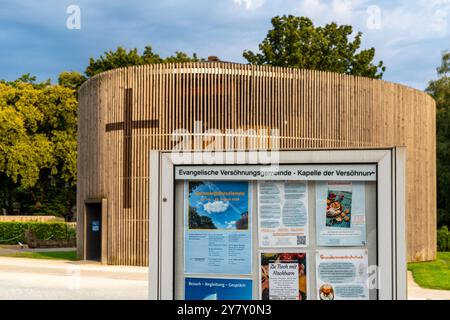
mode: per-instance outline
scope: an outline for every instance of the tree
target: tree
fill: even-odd
[[[53,213],[59,215],[68,214],[74,202],[74,191],[76,180],[76,148],[77,103],[74,90],[58,85],[50,85],[49,82],[35,83],[35,78],[29,75],[25,75],[15,81],[10,82],[0,81],[0,204],[8,213],[12,212],[14,203],[18,202],[29,211],[43,211],[46,203],[50,206],[59,207],[62,211]],[[63,205],[55,205],[55,200],[60,199],[62,194],[65,199]]]
[[[192,229],[217,229],[211,217],[199,215],[196,208],[192,206],[189,206],[189,228]]]
[[[142,55],[140,55],[137,48],[128,50],[120,46],[114,51],[110,50],[104,53],[104,56],[100,56],[98,59],[90,58],[89,64],[85,72],[88,77],[92,77],[99,73],[117,68],[131,66],[161,63],[192,62],[203,61],[197,57],[195,52],[192,57],[182,52],[176,52],[174,56],[170,56],[162,59],[158,54],[154,53],[151,46],[146,46]]]
[[[352,26],[346,25],[338,25],[332,22],[323,27],[315,27],[309,18],[289,15],[280,17],[276,16],[271,20],[273,29],[269,30],[266,37],[259,46],[260,53],[254,53],[248,50],[244,51],[243,56],[250,64],[261,65],[269,65],[327,71],[381,79],[385,68],[382,61],[374,65],[375,49],[360,50],[362,33],[358,32],[352,41],[349,39],[353,32]]]
[[[438,226],[450,226],[450,52],[445,52],[442,57],[442,65],[437,69],[438,79],[430,82],[426,92],[430,94],[436,101],[436,123],[437,135],[436,139],[437,159],[437,189]]]
[[[58,83],[61,86],[75,90],[78,90],[81,86],[87,79],[86,77],[79,73],[74,71],[65,71],[59,74]]]

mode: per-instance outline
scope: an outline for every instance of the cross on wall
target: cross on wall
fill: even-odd
[[[133,105],[132,88],[126,88],[124,94],[124,111],[123,122],[119,122],[106,124],[106,132],[118,131],[123,130],[123,208],[131,208],[131,187],[132,165],[133,161],[132,157],[133,139],[133,129],[150,128],[157,128],[159,125],[159,120],[133,120]]]

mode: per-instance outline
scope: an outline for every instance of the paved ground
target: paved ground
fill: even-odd
[[[437,290],[422,288],[414,281],[413,276],[411,271],[408,271],[408,299],[411,300],[450,300],[450,291],[444,290]]]
[[[10,300],[33,299],[138,299],[147,299],[147,273],[148,269],[144,267],[105,266],[100,264],[57,260],[48,260],[0,257],[0,299]]]
[[[148,269],[144,267],[105,266],[98,263],[69,261],[0,257],[0,299],[10,300],[35,299],[147,299]],[[450,291],[421,288],[414,280],[411,272],[408,272],[408,300],[450,300]],[[18,246],[7,246],[1,245],[0,254],[14,253],[18,251]],[[24,248],[19,251],[54,251],[73,250],[73,248],[63,249],[40,249],[36,250]]]

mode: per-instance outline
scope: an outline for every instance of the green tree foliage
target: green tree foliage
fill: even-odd
[[[272,19],[273,29],[269,30],[266,37],[259,46],[260,53],[254,53],[248,50],[244,51],[243,56],[250,64],[261,65],[269,65],[327,71],[374,78],[382,78],[385,68],[382,61],[374,65],[375,49],[360,50],[362,33],[358,32],[352,41],[349,39],[353,32],[352,26],[346,25],[338,25],[332,22],[323,27],[315,27],[309,18],[289,15],[281,17],[277,16]]]
[[[142,55],[140,55],[137,48],[129,50],[122,47],[118,47],[115,52],[111,50],[104,53],[104,56],[100,56],[98,59],[90,58],[89,64],[85,72],[88,77],[92,77],[99,73],[113,69],[123,67],[138,65],[153,64],[157,63],[196,62],[201,61],[194,52],[192,57],[182,52],[176,52],[174,56],[170,56],[162,59],[158,54],[154,53],[151,46],[146,46]]]
[[[436,121],[437,135],[436,139],[437,157],[437,195],[438,201],[437,205],[438,209],[438,226],[450,226],[450,52],[445,52],[442,58],[442,65],[437,69],[438,75],[438,79],[430,82],[426,91],[435,99],[437,104],[436,115]]]
[[[236,225],[235,225],[237,230],[247,230],[248,228],[248,211],[242,213],[240,219],[236,221]]]
[[[74,200],[74,188],[76,181],[76,163],[77,103],[74,89],[56,85],[50,85],[48,81],[43,83],[36,83],[34,77],[26,75],[15,81],[10,82],[0,81],[0,207],[11,213],[14,209],[14,203],[21,203],[21,208],[26,207],[32,211],[40,211],[45,210],[41,204],[58,200],[58,195],[64,194],[67,202],[63,202],[64,212],[51,212],[55,214],[64,214],[69,212]]]
[[[87,78],[81,74],[77,72],[71,71],[64,71],[59,75],[58,82],[59,85],[68,88],[76,90],[78,90],[81,85],[87,80]]]
[[[446,252],[450,251],[450,233],[447,226],[442,226],[437,232],[437,250],[442,252]]]
[[[189,228],[192,229],[217,229],[213,221],[210,217],[199,215],[195,207],[191,206],[189,208]]]

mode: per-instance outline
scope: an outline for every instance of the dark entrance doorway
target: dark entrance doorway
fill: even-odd
[[[92,260],[101,261],[102,251],[102,203],[86,203],[86,231],[85,243],[86,249],[86,260]]]

